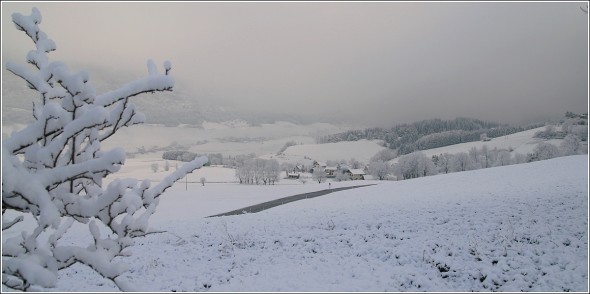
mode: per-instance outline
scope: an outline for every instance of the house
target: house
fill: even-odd
[[[324,168],[328,165],[324,162],[322,162],[314,161],[313,164],[313,168],[321,167]]]
[[[364,178],[365,172],[361,169],[350,169],[346,171],[350,177],[351,180],[364,180]]]
[[[297,164],[295,167],[295,171],[300,172],[304,172],[305,170],[305,168],[303,164]]]
[[[290,179],[299,179],[300,175],[300,173],[294,172],[291,172],[287,173],[287,178]]]
[[[335,172],[339,169],[336,167],[330,166],[329,168],[328,166],[324,168],[325,174],[326,172],[327,177],[333,177],[335,176]]]
[[[314,161],[312,165],[312,169],[311,167],[310,172],[313,173],[313,172],[316,168],[325,169],[327,165],[325,162],[322,162]]]

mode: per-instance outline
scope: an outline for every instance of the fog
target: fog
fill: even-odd
[[[29,15],[32,7],[38,7],[43,15],[41,27],[58,46],[50,56],[54,60],[61,60],[70,65],[84,65],[103,68],[114,73],[129,72],[139,76],[147,73],[146,60],[151,57],[159,64],[170,59],[176,79],[189,86],[193,99],[232,106],[245,111],[338,118],[344,121],[383,126],[432,118],[468,117],[514,123],[549,117],[560,117],[567,111],[586,112],[588,108],[588,16],[579,7],[588,2],[518,3],[335,2],[263,3],[198,2],[154,3],[2,3],[2,59],[23,62],[27,52],[33,48],[32,41],[11,24],[10,16],[14,11]]]

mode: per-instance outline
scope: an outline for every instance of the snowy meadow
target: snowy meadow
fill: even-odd
[[[223,201],[214,197],[204,198],[205,190],[194,189],[191,196],[183,195],[184,184],[178,183],[161,199],[161,203],[150,224],[152,231],[161,231],[141,238],[132,249],[133,255],[125,258],[129,271],[122,276],[140,291],[454,291],[499,291],[586,292],[588,288],[588,155],[580,155],[522,164],[394,182],[383,182],[375,186],[349,190],[287,204],[254,214],[206,218],[208,206],[212,211]],[[117,291],[116,287],[83,265],[75,265],[60,272],[57,286],[50,291]],[[73,232],[63,237],[65,241],[77,243],[83,234]],[[245,195],[263,193],[271,186],[252,186],[256,190]],[[214,188],[232,194],[231,185]],[[194,206],[194,210],[176,208]]]
[[[588,292],[588,195],[587,114],[565,113],[569,118],[557,124],[494,138],[480,137],[480,140],[400,155],[384,137],[319,144],[323,135],[341,132],[351,126],[316,123],[301,125],[283,121],[251,124],[240,119],[170,127],[155,124],[139,126],[147,119],[129,99],[142,94],[172,91],[175,86],[171,62],[148,60],[146,75],[100,95],[90,82],[89,72],[71,70],[61,61],[50,61],[48,54],[58,47],[40,28],[41,12],[34,7],[29,15],[12,14],[12,22],[34,42],[34,48],[26,56],[26,63],[6,62],[6,69],[38,94],[32,104],[32,122],[28,125],[11,124],[2,128],[2,291],[77,292],[135,291],[140,292],[253,292],[482,291]],[[273,200],[283,204],[257,213],[246,213],[245,207]],[[303,194],[306,198],[291,203],[282,198]],[[244,212],[237,215],[212,217],[235,209]],[[334,189],[363,185],[346,190]]]

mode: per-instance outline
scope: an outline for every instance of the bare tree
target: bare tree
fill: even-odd
[[[327,176],[324,170],[320,167],[316,168],[315,168],[312,174],[312,177],[314,181],[318,181],[318,183],[320,183],[324,182],[327,178]]]
[[[442,173],[443,171],[445,174],[453,171],[452,169],[453,155],[452,155],[448,153],[444,153],[437,156],[437,161],[436,166],[438,167],[438,171]]]
[[[384,180],[386,179],[388,175],[392,173],[392,168],[387,162],[381,161],[373,161],[369,166],[369,174],[379,179],[380,180]]]
[[[279,164],[277,160],[275,159],[269,159],[271,160],[266,160],[264,166],[263,170],[264,180],[265,184],[275,184],[275,182],[279,181],[280,177],[281,169]]]
[[[496,166],[502,166],[509,165],[512,163],[511,156],[510,152],[507,150],[500,150],[496,158]]]
[[[482,163],[482,167],[485,168],[489,168],[491,164],[490,159],[490,154],[489,149],[487,145],[483,145],[481,149],[481,155],[483,158]]]
[[[456,153],[453,157],[453,161],[454,171],[465,171],[473,169],[473,164],[472,159],[468,154],[464,152]]]

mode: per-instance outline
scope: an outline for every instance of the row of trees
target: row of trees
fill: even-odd
[[[188,162],[194,160],[194,159],[199,156],[195,153],[188,151],[180,150],[177,150],[173,151],[165,151],[162,156],[163,159],[170,160],[174,160]]]
[[[391,167],[391,171],[400,179],[408,179],[444,173],[458,172],[492,167],[523,163],[554,158],[554,157],[581,154],[588,151],[581,148],[580,139],[575,135],[570,134],[562,141],[559,147],[547,142],[542,142],[538,143],[533,152],[525,155],[518,153],[511,154],[511,150],[493,148],[495,149],[490,149],[485,145],[478,149],[474,147],[467,152],[462,152],[455,154],[443,153],[445,154],[435,155],[430,158],[421,151],[417,151],[400,157],[397,164],[395,164]],[[380,162],[379,165],[383,175],[387,169]],[[370,170],[376,164],[371,162]]]
[[[209,158],[208,164],[213,165],[223,165],[229,167],[234,167],[242,166],[246,160],[256,158],[256,154],[252,153],[233,156],[224,156],[220,153],[209,153],[205,155]],[[199,156],[198,154],[193,152],[182,150],[174,150],[172,151],[167,151],[163,153],[162,158],[168,160],[186,161],[190,161]]]
[[[262,184],[266,185],[274,184],[280,180],[280,176],[281,170],[278,161],[274,159],[269,160],[257,158],[245,160],[242,165],[237,167],[235,173],[238,180],[240,184]]]

